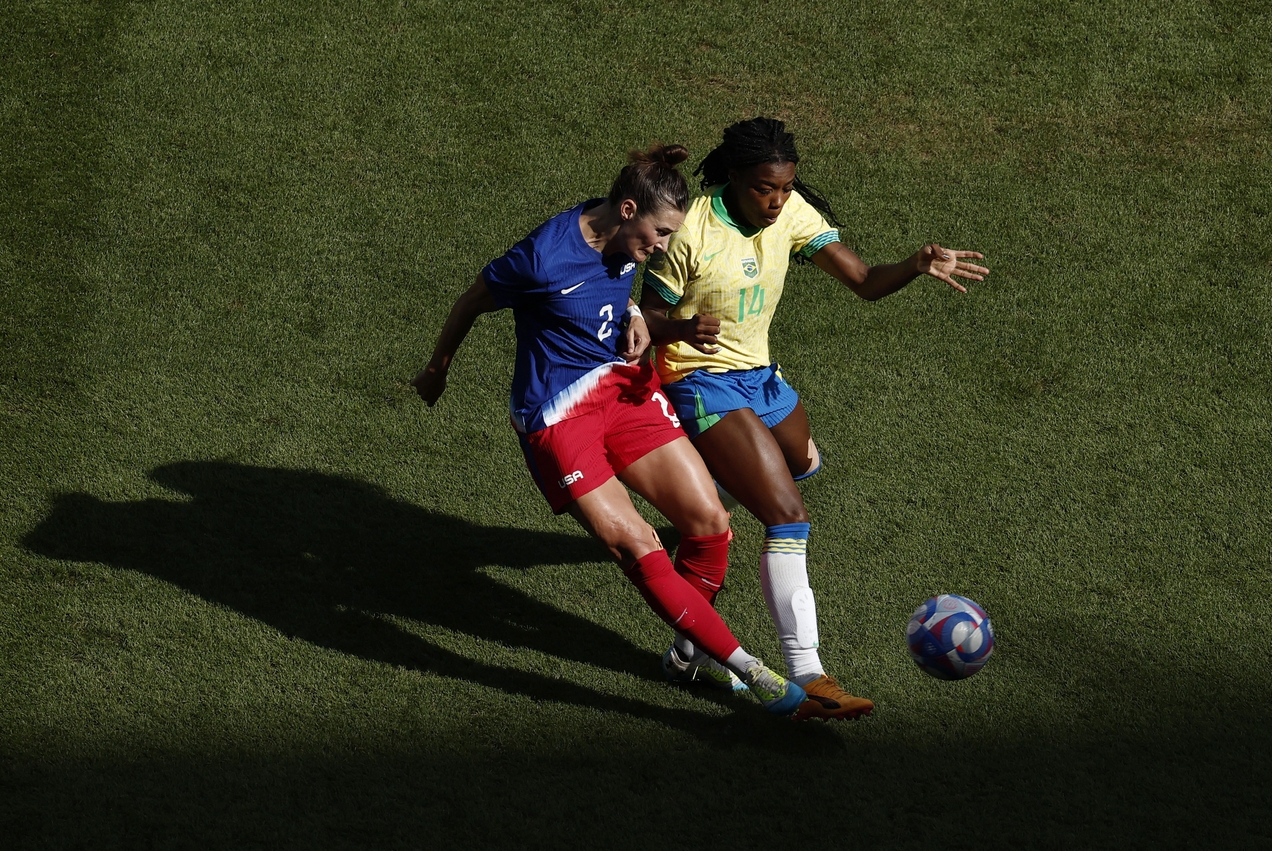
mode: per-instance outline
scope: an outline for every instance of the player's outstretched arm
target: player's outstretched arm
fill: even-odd
[[[483,278],[479,274],[473,285],[456,300],[443,327],[428,365],[418,373],[411,383],[424,401],[431,407],[445,390],[448,369],[454,355],[471,329],[478,316],[499,309]]]
[[[936,244],[926,245],[907,260],[894,264],[868,266],[853,252],[841,243],[830,243],[812,256],[814,263],[865,299],[875,300],[896,292],[921,275],[929,275],[942,281],[960,292],[966,292],[966,287],[955,280],[955,276],[980,282],[990,270],[968,261],[984,257],[978,252],[945,249]]]
[[[643,287],[640,307],[643,312],[653,345],[663,345],[682,341],[707,354],[718,353],[717,338],[720,328],[719,318],[704,314],[697,314],[687,319],[676,320],[668,318],[667,313],[672,307],[649,286]]]

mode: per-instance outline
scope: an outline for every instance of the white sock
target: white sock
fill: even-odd
[[[748,680],[748,670],[754,666],[763,665],[760,660],[746,652],[743,648],[739,647],[727,659],[724,664],[744,681]]]
[[[785,524],[768,527],[761,558],[760,576],[763,592],[780,640],[790,680],[803,685],[825,674],[817,651],[819,646],[815,601],[808,581],[806,553],[809,524]]]
[[[696,652],[699,652],[690,638],[677,631],[675,634],[673,645],[681,659],[685,661],[693,661]]]

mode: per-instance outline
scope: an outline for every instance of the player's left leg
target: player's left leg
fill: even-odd
[[[791,663],[800,666],[801,676],[793,677],[805,687],[809,699],[801,707],[796,718],[850,718],[868,714],[873,708],[872,701],[846,693],[823,669],[819,657],[818,625],[813,594],[807,572],[806,549],[810,528],[809,524],[798,524],[782,529],[775,527],[769,529],[770,536],[786,532],[788,540],[767,540],[761,568],[762,587],[779,632],[783,634],[783,646],[788,658],[788,670],[795,670]],[[821,457],[811,436],[807,415],[801,401],[797,401],[789,414],[770,429],[785,458],[794,482],[807,478],[820,470]],[[794,630],[783,629],[784,622],[794,626]]]
[[[622,407],[606,438],[607,456],[620,480],[647,499],[682,535],[675,569],[711,603],[721,587],[727,567],[728,544],[731,537],[728,512],[721,505],[704,462],[680,428],[680,422],[661,393],[655,391],[642,403]]]
[[[714,485],[703,461],[686,437],[681,436],[673,442],[654,449],[618,473],[621,480],[651,503],[683,535],[677,551],[676,569],[709,603],[713,602],[723,582],[728,563],[728,547],[731,536],[728,513],[719,502]]]
[[[713,655],[724,661],[738,648],[738,643],[719,616],[701,594],[676,573],[654,530],[635,509],[626,490],[617,478],[611,478],[567,506],[567,511],[591,534],[605,545],[654,611],[670,625],[683,629]]]
[[[701,536],[725,534],[729,528],[729,516],[718,500],[713,482],[704,462],[687,437],[680,433],[673,440],[646,452],[617,471],[618,478],[645,498],[684,535]]]
[[[810,683],[808,699],[797,717],[847,718],[869,713],[872,702],[846,694],[825,671],[820,659],[818,625],[815,601],[808,577],[806,553],[811,523],[794,479],[806,477],[819,466],[819,456],[810,436],[806,414],[797,396],[775,366],[766,374],[754,370],[749,376],[748,406],[725,413],[699,433],[694,441],[717,480],[767,527],[760,565],[760,578],[765,600],[778,633],[791,679],[801,684]],[[712,399],[710,388],[698,393],[701,398]]]

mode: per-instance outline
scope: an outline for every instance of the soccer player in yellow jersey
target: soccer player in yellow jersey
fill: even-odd
[[[796,482],[817,472],[822,464],[801,402],[769,355],[768,332],[792,257],[806,258],[864,298],[874,300],[898,291],[919,276],[930,275],[965,293],[954,276],[980,281],[989,270],[970,261],[983,255],[928,245],[900,264],[869,266],[840,242],[831,205],[797,178],[798,152],[782,121],[757,117],[726,128],[722,142],[699,165],[704,195],[693,202],[681,229],[671,237],[667,251],[650,259],[644,274],[641,306],[657,349],[656,362],[665,393],[719,486],[767,527],[760,570],[762,588],[781,641],[790,677],[808,693],[795,718],[851,719],[871,712],[872,701],[846,693],[821,666],[815,605],[805,562],[810,522]],[[672,679],[694,679],[704,654],[679,632],[664,658],[664,669]]]

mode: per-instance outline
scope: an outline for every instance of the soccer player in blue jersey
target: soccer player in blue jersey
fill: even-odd
[[[953,276],[980,281],[989,270],[970,261],[983,255],[928,245],[900,264],[869,266],[840,242],[831,205],[797,178],[798,152],[782,121],[757,117],[726,128],[722,142],[698,166],[705,194],[691,205],[682,228],[671,237],[667,251],[650,259],[644,272],[641,302],[657,349],[656,362],[665,395],[670,398],[685,429],[723,491],[746,508],[767,527],[759,571],[765,599],[781,640],[789,677],[808,693],[795,718],[843,719],[869,714],[874,703],[845,692],[821,665],[815,604],[805,564],[810,522],[796,482],[817,472],[822,464],[801,402],[769,355],[768,332],[792,257],[808,259],[861,297],[874,300],[899,290],[916,278],[928,274],[965,293]],[[663,662],[667,671],[692,670],[701,653],[690,637],[679,631]]]
[[[429,362],[411,383],[431,407],[443,393],[451,360],[479,315],[509,307],[514,313],[517,344],[511,399],[511,417],[533,478],[555,513],[568,512],[604,544],[655,613],[704,652],[695,660],[695,676],[728,688],[746,686],[771,712],[787,715],[804,703],[804,693],[744,650],[711,604],[728,568],[729,514],[721,504],[705,465],[686,437],[651,364],[643,356],[649,344],[648,328],[630,296],[637,264],[667,248],[668,238],[682,225],[688,202],[688,185],[677,167],[688,155],[682,146],[672,145],[634,153],[605,198],[586,201],[548,220],[486,267],[453,306]],[[683,534],[674,565],[652,528],[634,508],[624,484],[643,496]]]

